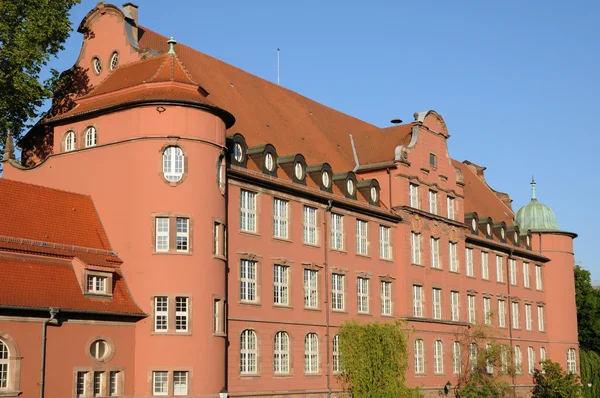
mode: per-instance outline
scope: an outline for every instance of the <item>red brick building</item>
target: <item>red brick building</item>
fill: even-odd
[[[79,58],[70,72],[74,82],[72,96],[55,99],[51,111],[21,140],[22,158],[19,163],[7,144],[0,193],[6,203],[0,206],[0,271],[6,287],[0,293],[0,396],[39,395],[41,367],[44,362],[46,397],[171,396],[215,397],[220,392],[239,397],[276,396],[318,397],[341,394],[337,329],[345,320],[376,321],[407,320],[410,331],[408,383],[435,397],[448,382],[455,384],[465,352],[459,352],[455,337],[477,322],[493,327],[513,352],[511,356],[522,372],[510,381],[519,396],[526,396],[532,384],[531,369],[544,356],[577,373],[578,353],[573,274],[573,233],[558,230],[552,211],[535,200],[515,214],[508,194],[495,191],[485,182],[484,167],[450,158],[447,147],[449,133],[442,116],[434,111],[416,113],[410,123],[381,128],[348,116],[174,41],[140,25],[137,6],[127,2],[122,8],[100,2],[80,23],[83,43]]]

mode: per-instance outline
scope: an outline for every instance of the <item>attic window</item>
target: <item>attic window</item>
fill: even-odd
[[[118,64],[119,60],[119,55],[117,51],[113,52],[111,56],[110,61],[109,67],[111,71],[115,69]]]
[[[92,275],[88,275],[87,280],[87,290],[89,293],[100,294],[106,294],[107,277],[105,276]]]
[[[375,187],[371,187],[370,192],[371,201],[375,203],[376,202],[378,201],[378,195],[377,188]]]
[[[296,179],[298,180],[302,180],[304,176],[304,172],[302,163],[298,162],[297,162],[294,167],[294,171]]]
[[[352,179],[348,179],[346,184],[347,186],[347,191],[349,195],[354,195],[355,185],[354,187],[354,182]]]
[[[432,167],[437,167],[437,156],[435,154],[431,153],[429,155],[429,162]]]
[[[323,171],[322,174],[321,179],[322,177],[322,183],[325,188],[329,188],[331,183],[331,181],[329,173],[327,171]]]
[[[274,159],[272,154],[271,153],[267,153],[265,157],[265,168],[269,171],[273,171],[274,169]]]
[[[244,155],[242,145],[239,143],[235,143],[234,147],[234,151],[233,156],[234,154],[234,159],[239,163],[241,163],[243,161]]]
[[[102,72],[102,64],[101,60],[97,57],[95,57],[92,59],[92,63],[93,69],[96,75],[100,75]]]

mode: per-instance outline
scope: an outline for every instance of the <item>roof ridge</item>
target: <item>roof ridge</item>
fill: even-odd
[[[99,254],[109,256],[114,256],[118,258],[118,254],[111,250],[99,249],[80,246],[74,245],[70,245],[53,242],[37,240],[0,235],[0,241],[9,243],[13,243],[32,246],[46,247],[49,248],[70,251],[82,252],[94,254]]]
[[[151,77],[148,82],[144,82],[144,83],[153,82],[155,82],[154,81],[158,75],[169,61],[169,60],[166,55],[163,63],[158,67],[156,71]],[[172,76],[172,70],[171,72],[171,78]]]
[[[181,68],[190,81],[192,83],[198,86],[202,86],[197,82],[195,81],[191,75],[188,70],[183,63],[183,61],[179,58],[177,54],[175,52],[174,56],[178,63]]]
[[[78,192],[69,191],[57,188],[49,187],[37,184],[34,184],[21,181],[14,180],[2,177],[0,180],[0,184],[4,183],[3,181],[10,183],[13,183],[28,186],[30,187],[43,189],[52,191],[59,192],[80,196],[85,198],[92,199],[91,195],[87,194],[78,193]]]

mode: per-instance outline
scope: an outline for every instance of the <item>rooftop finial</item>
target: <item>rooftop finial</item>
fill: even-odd
[[[174,44],[175,45],[177,43],[173,36],[171,36],[171,37],[168,41],[168,43],[170,47],[168,53],[171,54],[175,54]]]
[[[15,160],[14,149],[14,144],[11,131],[9,130],[7,133],[6,140],[4,148],[4,154],[2,160],[3,161],[7,161],[11,159]]]
[[[536,183],[533,176],[532,177],[531,185],[532,187],[532,200],[536,199],[536,194],[535,189]]]

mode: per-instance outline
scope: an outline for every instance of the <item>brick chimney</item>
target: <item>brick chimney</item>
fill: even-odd
[[[131,15],[132,20],[130,20],[132,28],[132,32],[135,40],[138,41],[138,6],[130,2],[126,2],[128,3],[123,4],[123,8]]]

